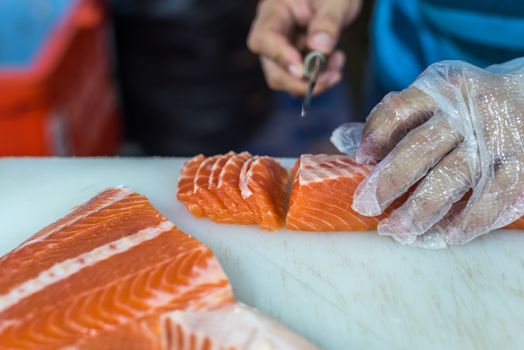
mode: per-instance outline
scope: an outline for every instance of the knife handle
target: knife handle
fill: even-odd
[[[311,51],[305,56],[304,63],[304,76],[309,79],[312,75],[314,71],[314,67],[315,59],[319,58],[320,62],[320,71],[323,71],[325,67],[327,59],[326,55],[323,52],[319,51]]]

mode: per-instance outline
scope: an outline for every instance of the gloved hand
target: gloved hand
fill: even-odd
[[[501,65],[491,66],[484,70],[466,63],[457,61],[445,61],[431,65],[411,86],[402,92],[388,94],[374,109],[368,118],[357,153],[357,161],[368,163],[380,162],[355,192],[353,209],[364,215],[373,216],[380,214],[396,199],[418,182],[416,188],[407,201],[379,224],[379,234],[392,236],[400,242],[428,247],[443,247],[447,244],[461,244],[514,221],[524,214],[524,57]],[[463,197],[471,190],[469,200]]]
[[[318,50],[328,54],[332,53],[339,38],[340,31],[354,19],[360,10],[361,0],[262,0],[259,4],[257,15],[253,23],[248,40],[248,45],[251,51],[261,56],[261,62],[268,85],[274,90],[285,91],[295,95],[304,95],[308,86],[303,77],[303,64],[301,55],[298,47],[300,39],[305,39],[305,46],[311,50]],[[337,83],[341,78],[341,72],[345,59],[344,54],[340,51],[336,51],[330,57],[325,70],[319,78],[314,94],[320,93]],[[297,32],[303,27],[306,31],[306,38],[297,37]]]

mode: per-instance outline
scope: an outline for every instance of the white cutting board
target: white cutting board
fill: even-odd
[[[325,349],[524,349],[524,234],[517,232],[498,232],[476,240],[465,246],[439,251],[431,251],[404,247],[373,233],[319,234],[282,231],[270,234],[251,227],[215,224],[205,219],[195,220],[175,198],[177,177],[183,160],[177,159],[0,159],[0,255],[6,253],[35,232],[67,213],[69,209],[108,187],[124,184],[147,196],[159,210],[182,229],[210,246],[218,257],[233,284],[237,298],[266,312]]]

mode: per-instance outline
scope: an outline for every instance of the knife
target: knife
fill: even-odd
[[[319,51],[312,51],[305,57],[304,62],[304,75],[309,81],[307,90],[302,106],[301,117],[304,117],[306,115],[310,105],[313,92],[319,76],[322,71],[324,70],[326,61],[326,55]]]

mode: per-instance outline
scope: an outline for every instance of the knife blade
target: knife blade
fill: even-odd
[[[311,51],[306,57],[304,61],[304,73],[305,77],[309,80],[308,86],[304,100],[302,106],[301,117],[305,117],[309,108],[311,101],[313,92],[321,72],[324,68],[326,58],[325,54],[319,51]]]

